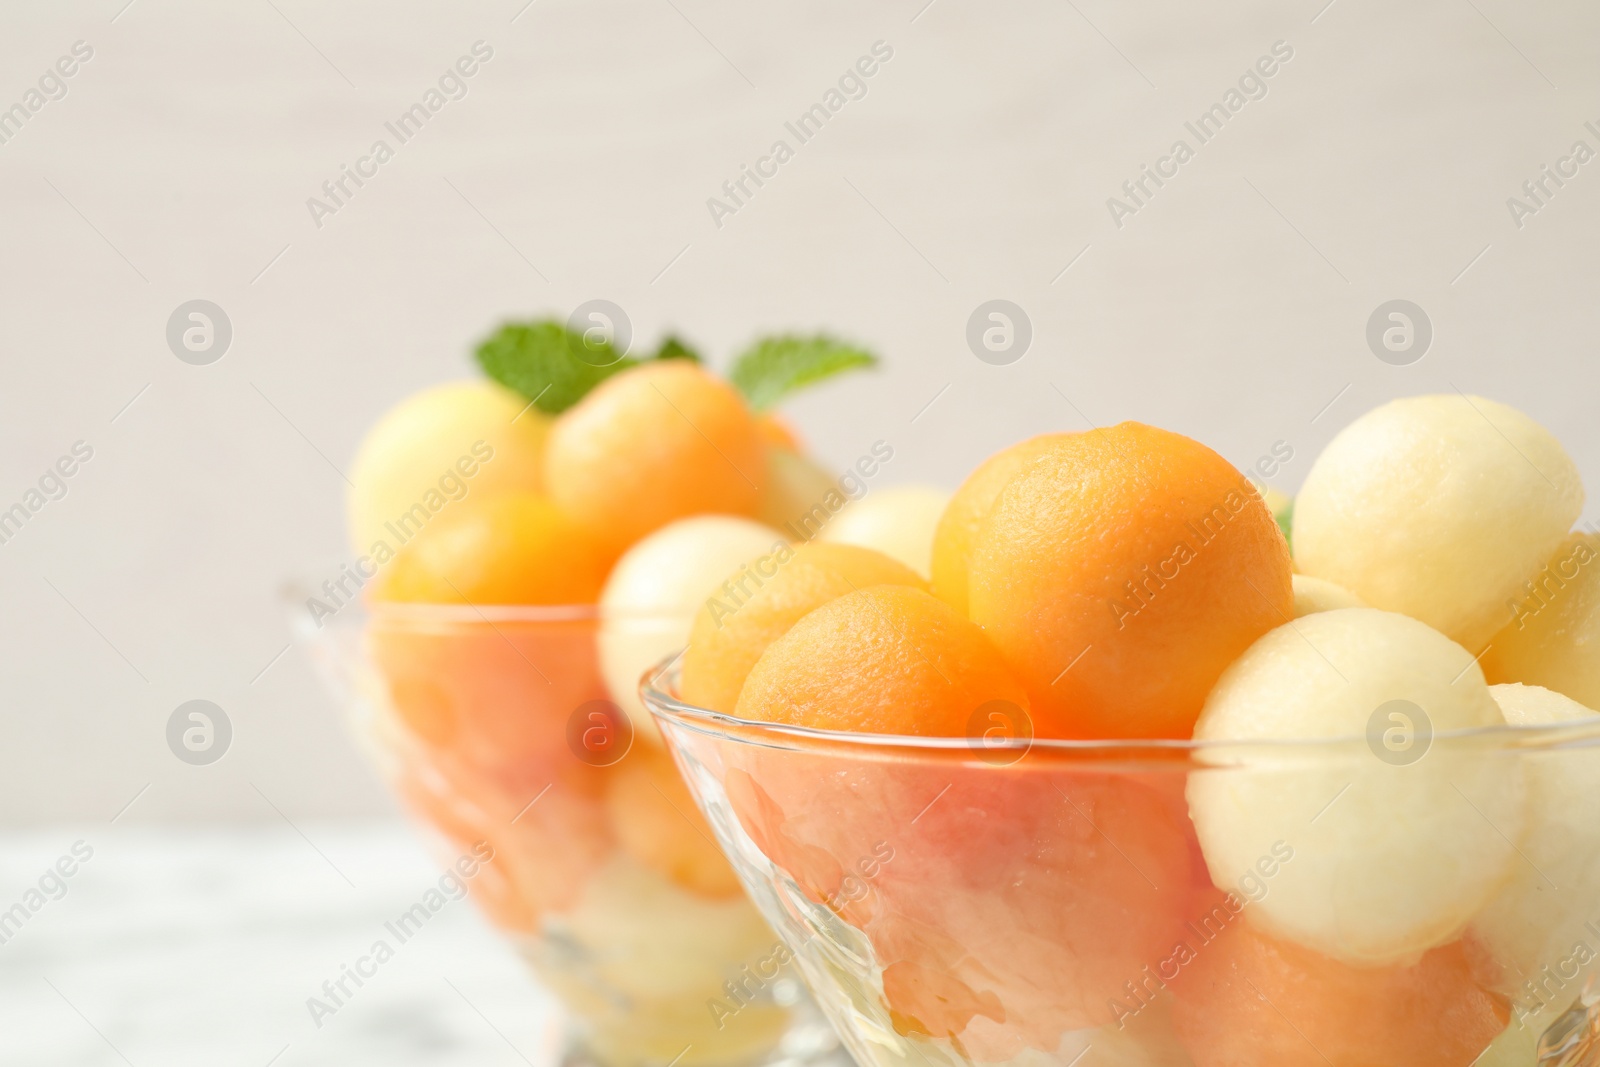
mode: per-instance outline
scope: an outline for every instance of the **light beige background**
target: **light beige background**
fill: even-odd
[[[1137,417],[1201,437],[1244,466],[1283,440],[1295,451],[1276,483],[1292,491],[1327,438],[1362,410],[1392,395],[1464,389],[1523,406],[1563,436],[1593,485],[1600,485],[1594,334],[1600,162],[1591,163],[1519,230],[1505,200],[1600,121],[1600,8],[1487,0],[979,4],[966,0],[752,4],[688,0],[312,4],[303,0],[103,0],[7,7],[0,17],[0,106],[8,106],[79,39],[95,56],[0,154],[0,507],[12,503],[79,438],[95,456],[0,555],[0,820],[107,820],[137,795],[126,820],[277,819],[266,798],[290,816],[366,814],[388,808],[287,631],[279,582],[340,557],[342,476],[364,427],[407,392],[469,371],[469,345],[504,317],[560,312],[595,296],[622,304],[644,342],[676,328],[722,363],[761,331],[827,328],[870,344],[886,358],[883,372],[819,389],[789,407],[822,456],[841,467],[880,437],[896,448],[888,477],[953,484],[983,456],[1027,433]],[[305,203],[479,39],[495,50],[462,100],[451,103],[335,216],[315,228]],[[880,39],[895,53],[853,102],[719,230],[704,203]],[[1280,39],[1295,57],[1145,208],[1115,228],[1105,202]],[[172,708],[196,696],[217,701],[235,723],[233,750],[207,769],[179,764],[162,738]],[[977,303],[998,296],[1018,302],[1033,320],[1033,348],[1013,366],[985,366],[965,347],[965,321]],[[1379,363],[1363,341],[1370,311],[1397,296],[1424,306],[1437,334],[1427,357],[1407,368]],[[207,368],[180,363],[163,340],[171,310],[197,296],[221,304],[235,328],[231,350]]]

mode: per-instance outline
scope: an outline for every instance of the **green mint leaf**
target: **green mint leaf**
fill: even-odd
[[[475,351],[476,360],[488,377],[522,394],[547,414],[558,414],[574,405],[602,380],[639,362],[619,355],[603,340],[590,341],[568,329],[558,320],[548,319],[522,323],[508,323],[478,345]]]
[[[697,364],[703,364],[703,360],[699,353],[688,346],[675,336],[670,335],[663,340],[654,357],[656,360],[679,359],[685,359]]]
[[[796,390],[856,368],[870,368],[878,365],[877,357],[864,349],[823,335],[809,337],[783,336],[763,338],[738,358],[728,378],[744,395],[754,409],[765,410]]]

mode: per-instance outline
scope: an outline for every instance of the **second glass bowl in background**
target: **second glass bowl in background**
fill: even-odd
[[[352,720],[357,734],[409,811],[432,831],[441,861],[461,872],[470,894],[562,1002],[571,1018],[569,1059],[616,1066],[738,1067],[781,1059],[800,1062],[837,1053],[837,1042],[788,967],[754,987],[746,976],[771,965],[777,941],[726,864],[647,716],[629,715],[613,703],[600,664],[601,617],[596,607],[483,607],[382,603],[349,607],[334,619],[297,627]],[[611,619],[610,639],[649,645],[686,626],[681,620]],[[750,988],[748,1003],[732,1014],[715,1010],[741,982]]]

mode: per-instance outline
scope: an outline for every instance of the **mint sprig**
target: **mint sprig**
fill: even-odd
[[[656,360],[679,359],[684,359],[697,364],[703,364],[703,359],[697,351],[691,348],[674,335],[669,335],[661,343],[654,357]]]
[[[559,414],[574,405],[603,380],[643,361],[617,353],[607,341],[574,333],[556,318],[504,324],[475,348],[475,359],[488,377],[517,392],[548,414]],[[879,360],[866,350],[821,334],[813,336],[776,336],[761,339],[738,358],[728,378],[755,410],[765,410],[796,390],[853,369],[875,367]],[[662,340],[651,360],[680,359],[703,364],[701,354],[671,334]]]
[[[487,376],[521,394],[546,413],[558,414],[576,404],[598,383],[639,361],[619,355],[605,340],[590,340],[567,329],[563,323],[552,319],[521,323],[508,323],[478,345],[475,351],[476,360]]]
[[[733,366],[729,379],[744,395],[752,407],[758,411],[767,409],[792,392],[853,369],[876,367],[878,358],[863,348],[820,334],[808,337],[788,335],[763,338],[740,356]]]

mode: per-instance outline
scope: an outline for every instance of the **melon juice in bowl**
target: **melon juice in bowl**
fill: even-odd
[[[567,1011],[571,1059],[614,1067],[729,1067],[837,1056],[838,1043],[789,969],[772,959],[777,940],[745,895],[636,696],[643,670],[686,641],[694,613],[736,563],[792,553],[790,526],[840,492],[768,406],[789,388],[873,359],[826,337],[768,339],[751,347],[724,381],[675,339],[648,358],[631,358],[605,338],[549,321],[505,326],[477,349],[487,379],[436,387],[405,401],[371,430],[351,470],[350,524],[358,558],[333,578],[296,596],[297,625],[382,773],[495,926],[506,934]],[[735,1017],[712,1010],[755,967],[766,977]]]
[[[1483,399],[1454,396],[1403,399],[1366,415],[1335,438],[1284,515],[1216,454],[1187,438],[1138,424],[1032,439],[985,461],[950,500],[935,536],[932,582],[854,579],[826,589],[810,547],[732,614],[701,609],[685,652],[646,680],[642,693],[724,850],[858,1062],[1180,1067],[1442,1067],[1600,1064],[1600,566],[1600,539],[1580,524],[1583,488],[1559,444],[1523,414]],[[736,1020],[748,998],[734,990],[719,1008]]]

